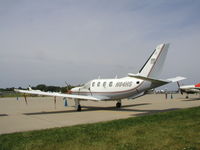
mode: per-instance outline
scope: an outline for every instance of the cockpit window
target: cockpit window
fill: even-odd
[[[92,82],[89,82],[85,84],[84,83],[83,88],[89,88],[91,83]]]
[[[110,82],[109,85],[109,87],[112,87],[113,83],[114,82]]]
[[[98,82],[97,84],[98,88],[100,86],[100,82]]]
[[[103,85],[104,88],[106,86],[106,82],[104,82]]]

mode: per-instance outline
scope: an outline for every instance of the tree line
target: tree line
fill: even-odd
[[[34,90],[39,90],[47,92],[48,91],[52,92],[56,92],[67,93],[68,91],[69,90],[75,86],[72,86],[70,85],[62,87],[58,86],[48,86],[44,84],[40,84],[36,86],[32,86],[30,87]],[[15,88],[13,87],[9,88],[0,88],[0,92],[13,92]],[[27,89],[25,88],[19,87],[18,89]]]

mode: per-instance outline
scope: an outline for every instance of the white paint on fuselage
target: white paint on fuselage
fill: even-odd
[[[142,92],[148,88],[150,89],[151,85],[149,82],[138,79],[137,79],[130,77],[123,77],[125,78],[113,79],[98,79],[92,80],[85,84],[84,86],[78,87],[71,89],[72,93],[75,94],[86,95],[90,95],[98,97],[104,97],[105,100],[121,99],[133,96]]]
[[[179,87],[182,89],[188,89],[195,88],[195,86],[193,85],[186,85]]]
[[[190,93],[200,93],[200,90],[199,89],[195,89],[195,85],[184,85],[186,86],[181,86],[180,88],[183,92]]]
[[[84,95],[93,97],[100,100],[117,100],[125,98],[130,98],[140,96],[144,94],[144,92],[150,89],[155,88],[168,83],[169,82],[164,82],[160,81],[156,82],[155,80],[150,80],[151,78],[153,79],[157,79],[157,77],[160,71],[161,70],[168,51],[169,44],[159,44],[149,58],[145,63],[138,73],[139,76],[144,77],[143,79],[134,77],[127,77],[116,79],[98,79],[92,80],[83,86],[74,88],[71,90],[73,95]],[[145,78],[149,78],[149,80],[147,79]]]

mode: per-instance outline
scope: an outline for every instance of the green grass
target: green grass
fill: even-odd
[[[0,150],[20,150],[24,149],[39,150],[37,149],[46,150],[68,149],[79,150],[79,149],[86,150],[109,150],[113,149],[120,150],[134,150],[138,149],[147,150],[158,150],[156,149],[165,150],[200,150],[200,107],[161,113],[133,118],[112,121],[100,123],[81,125],[74,126],[70,127],[58,128],[37,131],[25,132],[10,134],[0,135]]]

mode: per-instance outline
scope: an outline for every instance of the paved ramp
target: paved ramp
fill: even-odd
[[[172,96],[175,99],[165,99],[165,95],[159,94],[151,94],[153,95],[148,95],[132,100],[123,100],[122,103],[123,107],[119,109],[115,108],[116,102],[97,102],[85,101],[81,102],[83,109],[80,113],[74,110],[74,101],[68,101],[69,106],[67,107],[64,106],[64,102],[61,98],[57,98],[56,107],[54,104],[54,99],[51,97],[32,97],[28,98],[28,105],[24,102],[24,98],[19,98],[18,100],[15,98],[0,98],[0,134],[16,132],[35,130],[51,128],[57,127],[70,126],[80,124],[91,123],[111,120],[131,117],[143,115],[165,111],[170,111],[178,109],[200,106],[200,99],[198,95],[191,95],[191,99],[184,99],[184,96],[177,94]]]

